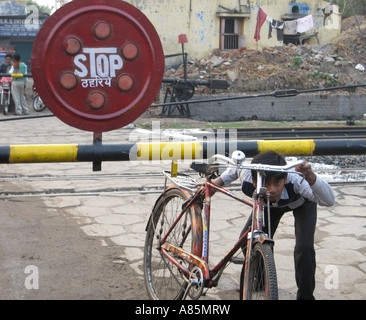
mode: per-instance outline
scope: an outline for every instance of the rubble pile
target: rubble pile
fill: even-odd
[[[302,90],[359,84],[365,83],[366,53],[366,16],[361,16],[345,18],[342,23],[342,33],[330,43],[325,45],[306,45],[297,46],[292,44],[262,48],[262,50],[251,50],[243,48],[225,51],[214,50],[210,56],[204,59],[188,61],[187,68],[187,78],[204,80],[211,79],[220,79],[229,81],[230,86],[225,92],[249,94],[287,89],[295,89]],[[179,68],[166,70],[165,77],[184,78],[184,69],[182,64]],[[221,93],[205,87],[198,87],[195,94]],[[357,87],[358,94],[366,89]]]

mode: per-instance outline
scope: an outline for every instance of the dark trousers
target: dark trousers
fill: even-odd
[[[295,233],[294,263],[295,273],[295,278],[298,289],[296,298],[299,300],[314,300],[315,278],[316,262],[314,244],[314,237],[317,219],[317,203],[306,201],[301,206],[293,210]],[[282,217],[285,212],[292,211],[287,207],[283,207],[279,208],[271,207],[271,220],[272,238]],[[240,281],[240,297],[242,300],[243,269],[242,271]],[[242,232],[248,229],[251,224],[251,219],[249,219],[244,227]],[[266,226],[263,230],[267,233]]]

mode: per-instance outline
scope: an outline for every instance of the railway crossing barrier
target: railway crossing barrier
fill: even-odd
[[[60,145],[18,145],[0,146],[0,163],[71,162],[93,162],[93,171],[101,170],[102,161],[158,160],[205,159],[216,153],[229,154],[235,150],[242,150],[249,157],[260,152],[271,149],[281,152],[286,155],[331,155],[366,154],[366,143],[364,139],[333,140],[239,141],[165,142],[129,143],[116,145],[102,144],[102,132],[118,129],[130,123],[141,115],[154,102],[163,81],[164,65],[164,54],[158,34],[151,23],[144,14],[135,7],[126,2],[118,0],[90,0],[86,3],[82,0],[75,0],[64,5],[47,19],[38,33],[34,43],[31,59],[33,79],[39,94],[52,113],[65,123],[82,130],[93,132],[93,145],[68,144]],[[297,95],[297,90],[286,90],[275,94],[276,97]]]
[[[258,153],[270,150],[274,150],[289,156],[347,155],[361,155],[366,154],[366,139],[305,139],[303,140],[277,140],[239,141],[169,142],[147,142],[116,144],[104,144],[99,141],[89,145],[81,144],[72,144],[36,145],[32,144],[24,145],[18,145],[0,146],[0,163],[8,163],[81,162],[93,162],[93,171],[101,171],[101,163],[107,161],[152,161],[156,160],[171,161],[194,159],[206,159],[217,153],[229,155],[235,150],[242,150],[249,158]]]

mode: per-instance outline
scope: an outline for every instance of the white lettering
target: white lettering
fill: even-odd
[[[109,59],[110,69],[110,77],[115,77],[116,75],[116,70],[118,70],[123,67],[123,62],[120,56],[118,55],[110,55]]]
[[[74,63],[80,68],[82,68],[79,63],[81,59],[79,56],[83,55],[83,61],[89,61],[90,78],[101,77],[107,77],[108,75],[112,78],[116,76],[116,70],[121,69],[123,65],[123,61],[121,57],[117,54],[117,48],[84,48],[83,51],[84,54],[77,55],[74,60]],[[85,77],[84,72],[83,72],[81,77]],[[74,74],[81,76],[80,74],[76,73]]]
[[[162,316],[164,319],[167,315],[169,311],[169,307],[153,307],[145,306],[145,304],[143,304],[142,307],[137,307],[135,313],[137,315],[162,315]]]
[[[86,77],[88,74],[88,70],[84,64],[82,62],[87,60],[87,58],[86,56],[82,54],[79,54],[75,56],[74,61],[75,65],[80,68],[79,70],[75,70],[74,74],[80,77]]]
[[[83,88],[94,87],[102,87],[106,86],[111,87],[111,78],[107,77],[108,78],[103,78],[97,77],[95,78],[85,78],[81,80],[81,83]]]
[[[96,59],[96,66],[97,72],[100,77],[107,77],[109,74],[109,61],[107,56],[105,55],[98,55]]]

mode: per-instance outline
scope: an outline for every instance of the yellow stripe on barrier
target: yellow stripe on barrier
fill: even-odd
[[[313,155],[316,145],[315,140],[267,140],[263,141],[257,141],[259,153],[270,150],[276,151],[281,153],[285,155],[287,154],[306,155]]]
[[[155,143],[136,143],[137,149],[137,160],[166,160],[189,159],[195,159],[200,158],[203,148],[201,144],[197,142],[157,142]]]
[[[23,78],[24,76],[24,74],[22,73],[13,73],[9,75],[13,78]]]
[[[9,163],[25,163],[48,162],[70,162],[77,161],[78,145],[18,145],[20,146],[10,145]]]

